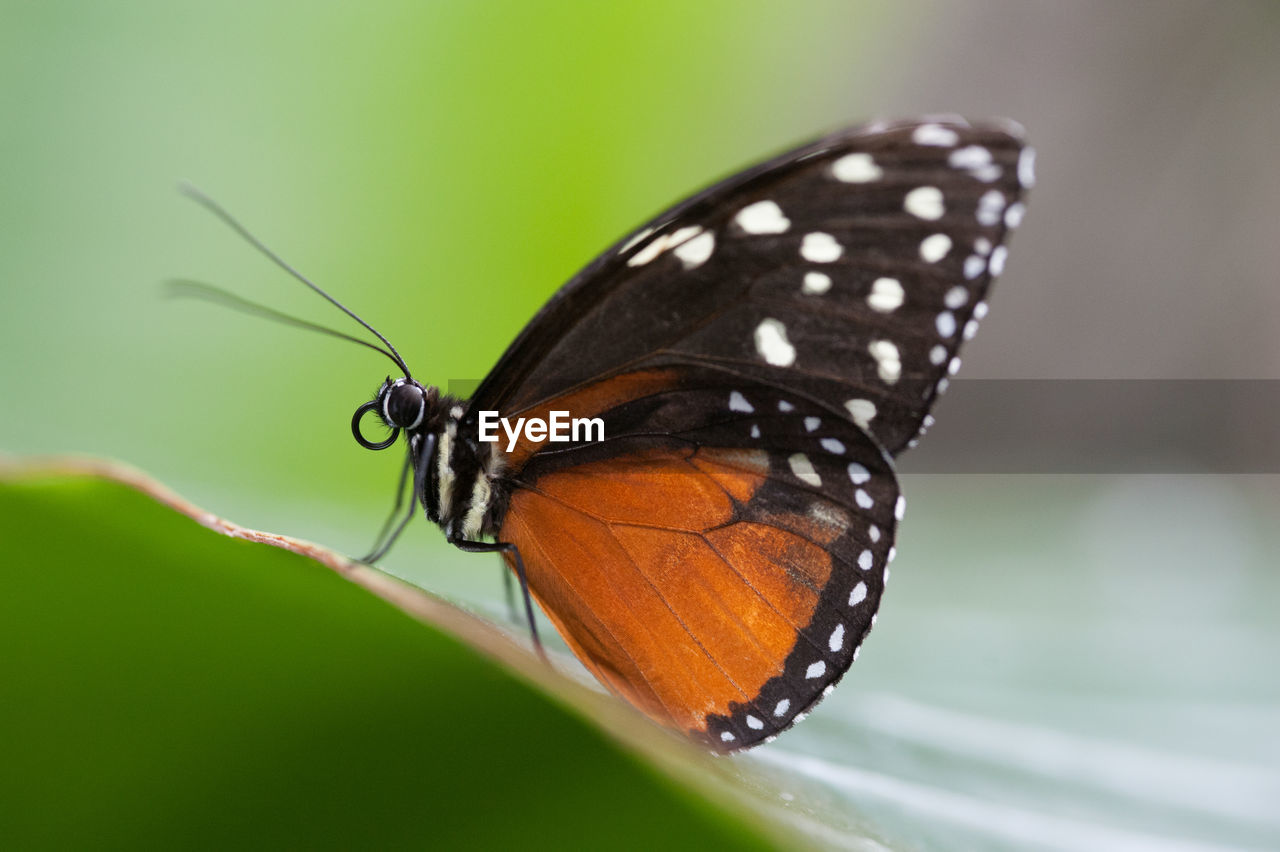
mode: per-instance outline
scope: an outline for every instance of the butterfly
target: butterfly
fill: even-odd
[[[578,659],[601,683],[653,720],[723,753],[769,741],[801,719],[847,672],[876,619],[904,509],[893,460],[931,426],[930,409],[959,367],[958,350],[987,312],[986,291],[1006,265],[1006,237],[1024,218],[1024,195],[1034,182],[1034,154],[1015,125],[942,118],[875,123],[841,130],[728,178],[666,211],[604,252],[558,291],[516,338],[469,400],[453,397],[415,379],[390,341],[267,249],[209,199],[192,193],[262,251],[374,333],[382,345],[326,330],[383,352],[401,370],[355,411],[351,431],[361,446],[380,451],[405,436],[407,449],[398,495],[412,487],[407,513],[399,500],[368,561],[379,559],[420,506],[452,544],[466,551],[500,553],[519,583],[535,644],[534,600]],[[481,427],[486,417],[551,422],[558,411],[603,427],[553,441],[527,428],[495,441]],[[361,426],[369,414],[392,432],[383,441],[367,438]]]

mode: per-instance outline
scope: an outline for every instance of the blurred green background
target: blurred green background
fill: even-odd
[[[74,451],[124,458],[231,520],[362,552],[389,504],[397,459],[357,448],[346,423],[387,371],[384,360],[354,347],[161,294],[166,277],[202,278],[298,315],[341,327],[340,316],[271,267],[173,188],[185,178],[221,200],[265,240],[389,336],[421,377],[443,384],[479,379],[552,291],[612,240],[690,190],[832,127],[873,117],[945,112],[1019,119],[1040,152],[1040,179],[981,335],[966,350],[967,378],[1274,378],[1280,370],[1280,241],[1276,239],[1280,7],[1264,2],[660,2],[278,3],[0,2],[0,451],[26,454]],[[911,506],[880,625],[856,670],[805,726],[736,766],[797,828],[824,843],[854,846],[848,827],[870,824],[892,845],[939,847],[961,835],[969,846],[1143,847],[1280,844],[1280,698],[1276,511],[1280,493],[1276,476],[909,476],[903,482]],[[499,574],[492,560],[451,553],[423,522],[386,562],[391,571],[501,618]]]

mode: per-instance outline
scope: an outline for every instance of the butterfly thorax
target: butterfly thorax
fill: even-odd
[[[468,404],[453,396],[441,395],[430,417],[408,437],[412,470],[424,470],[417,493],[429,519],[440,526],[448,537],[475,541],[493,534],[500,525],[505,493],[501,480],[505,458],[497,442],[479,442],[474,428],[463,424]],[[423,460],[421,455],[424,451],[431,452],[431,458]],[[427,440],[433,434],[434,441]]]

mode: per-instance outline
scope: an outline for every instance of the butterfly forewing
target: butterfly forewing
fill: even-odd
[[[788,393],[712,369],[669,369],[621,375],[594,389],[603,398],[624,397],[601,412],[607,438],[540,452],[518,447],[512,458],[524,459],[500,537],[520,547],[532,592],[571,647],[599,679],[657,720],[726,751],[752,745],[790,726],[847,670],[871,624],[883,590],[900,503],[890,461],[863,431],[843,417]],[[591,403],[581,394],[548,402],[548,409]]]
[[[959,365],[955,353],[985,313],[985,290],[1004,265],[1006,233],[1022,219],[1021,193],[1031,180],[1029,154],[1014,129],[940,120],[864,126],[835,134],[728,180],[666,212],[599,258],[558,293],[514,344],[478,392],[475,403],[515,414],[615,373],[650,368],[709,365],[774,386],[860,424],[894,455],[919,433],[933,399]]]

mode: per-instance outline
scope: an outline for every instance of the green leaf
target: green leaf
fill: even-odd
[[[4,591],[0,596],[0,730],[4,739],[0,789],[0,833],[7,847],[260,848],[754,848],[772,845],[761,823],[721,790],[705,756],[692,753],[622,707],[555,674],[480,621],[416,589],[306,543],[254,533],[203,513],[136,474],[112,466],[75,464],[32,470],[0,466],[0,539],[5,547]],[[215,534],[174,508],[232,536],[266,539],[278,548]]]

